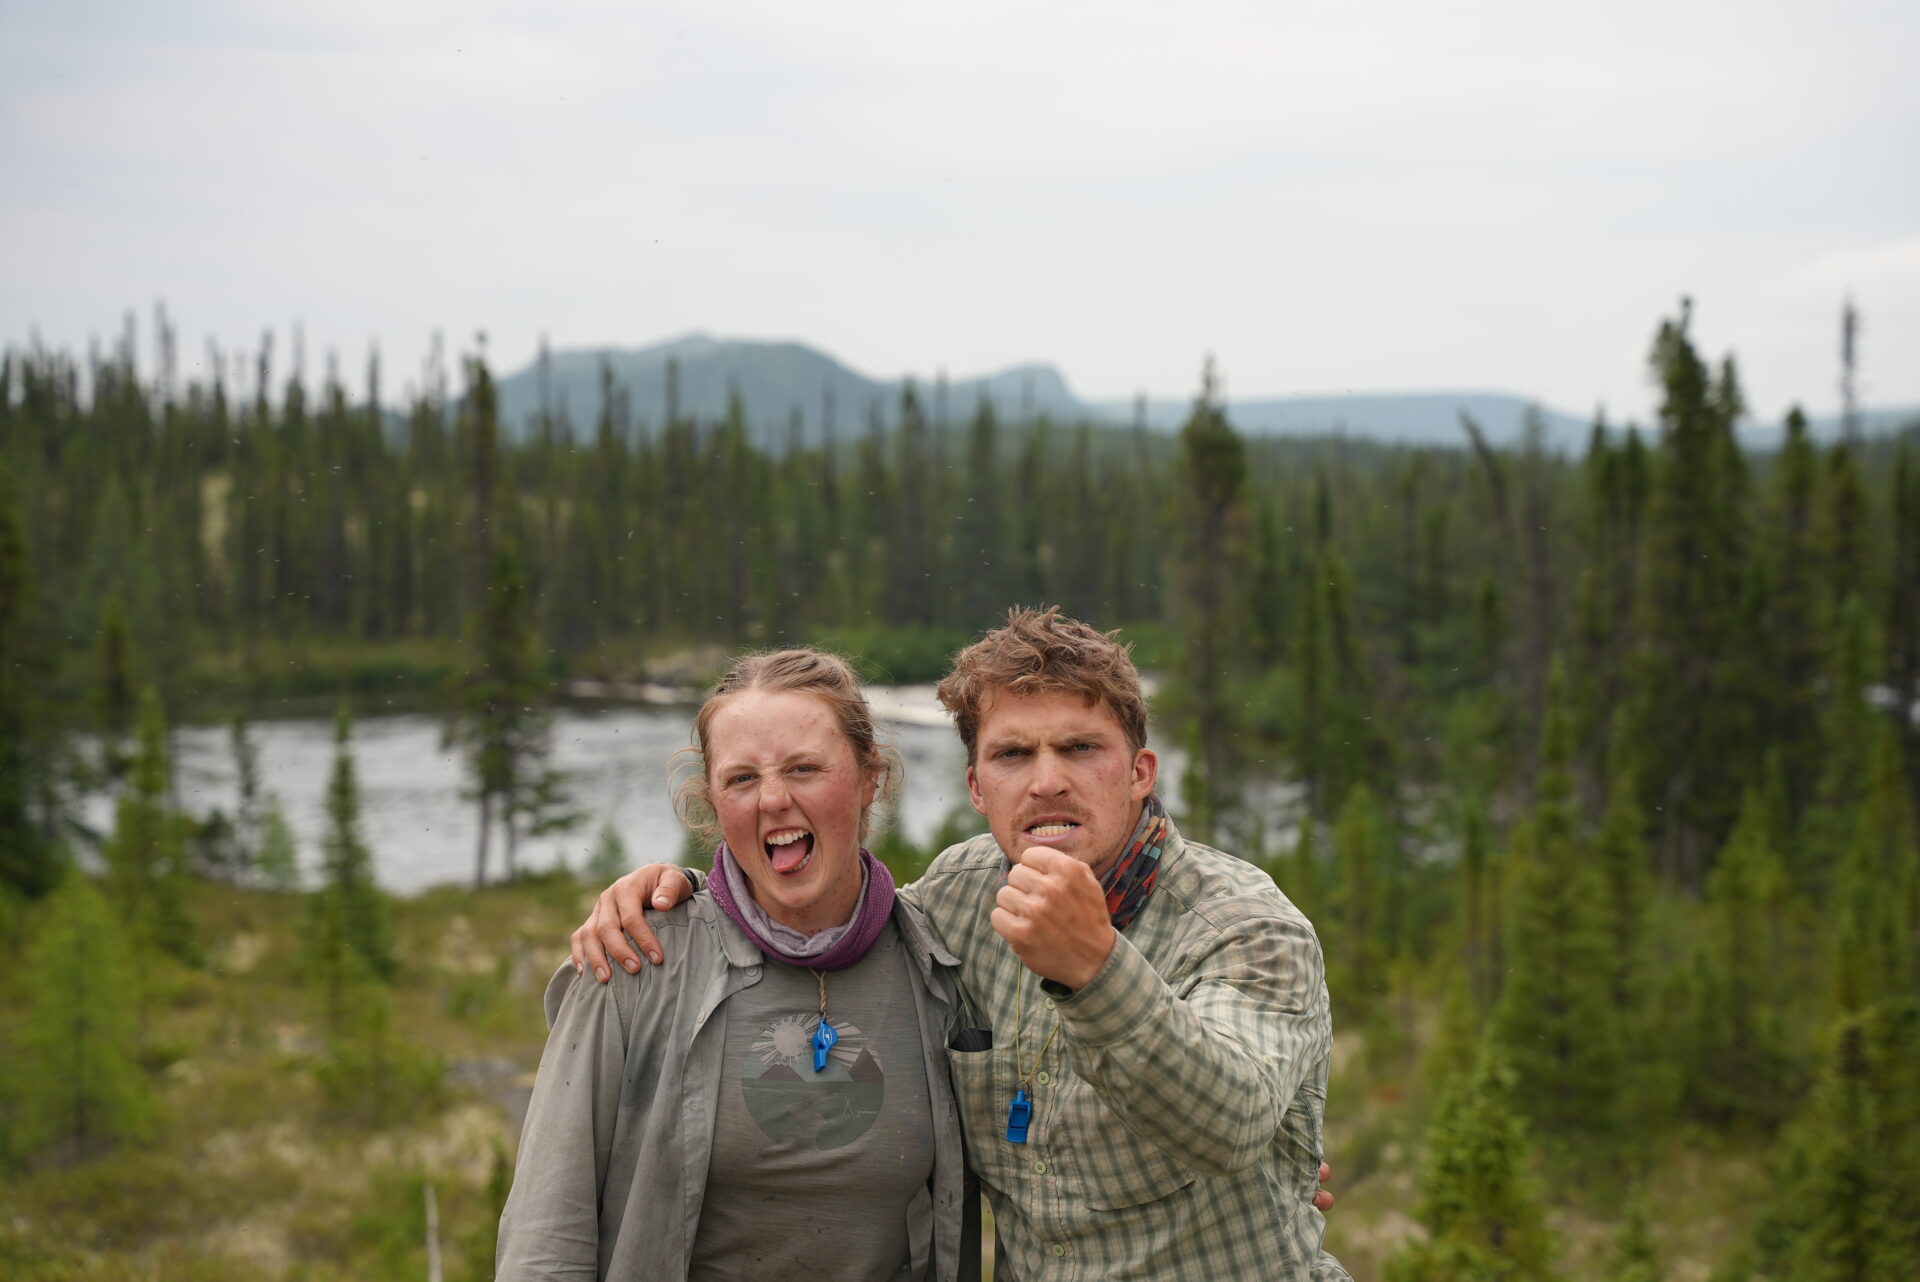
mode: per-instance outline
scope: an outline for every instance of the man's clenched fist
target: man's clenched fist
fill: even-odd
[[[1098,880],[1086,863],[1056,850],[1038,846],[1026,848],[997,895],[991,923],[1025,965],[1038,976],[1077,990],[1089,983],[1108,959],[1116,938]]]

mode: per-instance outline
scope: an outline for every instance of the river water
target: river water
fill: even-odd
[[[671,755],[689,744],[693,707],[612,705],[556,711],[553,735],[556,765],[566,772],[574,808],[585,818],[568,834],[522,841],[517,858],[522,872],[585,866],[605,823],[619,833],[632,866],[653,860],[680,861],[684,837],[670,805],[667,771]],[[464,798],[465,768],[458,748],[442,747],[442,721],[427,715],[366,716],[355,723],[352,746],[360,789],[362,834],[372,852],[376,879],[389,891],[407,895],[438,884],[473,882],[478,806]],[[968,809],[961,744],[927,687],[875,687],[868,692],[907,766],[899,800],[899,821],[909,839],[924,844],[954,808]],[[277,796],[296,839],[306,885],[316,884],[334,744],[330,717],[253,722],[263,790]],[[226,726],[183,726],[173,734],[178,794],[187,811],[203,817],[216,808],[233,815],[237,798],[236,770]],[[111,802],[96,795],[85,803],[86,820],[104,831],[112,824]],[[489,879],[502,875],[504,855],[497,831],[490,852]],[[1177,781],[1163,752],[1162,794],[1177,796]]]

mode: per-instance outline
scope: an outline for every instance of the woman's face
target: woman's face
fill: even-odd
[[[706,737],[709,791],[725,839],[747,879],[753,898],[774,921],[811,935],[849,920],[860,894],[862,875],[858,856],[861,821],[877,790],[877,778],[857,761],[827,702],[811,694],[751,689],[728,697],[713,717]]]

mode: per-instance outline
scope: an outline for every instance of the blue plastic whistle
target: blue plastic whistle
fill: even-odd
[[[822,1072],[826,1066],[829,1052],[839,1039],[837,1033],[823,1016],[818,1022],[811,1041],[813,1052],[813,1068],[816,1073]]]
[[[1008,1143],[1023,1144],[1028,1143],[1028,1131],[1033,1110],[1033,1106],[1023,1089],[1018,1089],[1010,1105],[1006,1137]]]

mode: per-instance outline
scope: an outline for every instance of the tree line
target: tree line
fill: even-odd
[[[377,363],[358,399],[332,373],[314,390],[296,373],[276,388],[264,345],[249,399],[221,382],[138,378],[131,332],[111,355],[10,350],[0,371],[0,878],[19,903],[52,891],[76,848],[99,844],[108,894],[153,920],[145,938],[192,965],[165,877],[238,874],[266,845],[251,819],[230,869],[181,823],[164,778],[165,723],[222,697],[256,701],[323,650],[423,654],[461,742],[485,833],[513,842],[571,817],[544,752],[545,710],[562,675],[641,676],[687,647],[828,641],[856,651],[874,675],[921,679],[1013,602],[1047,601],[1138,637],[1142,664],[1167,674],[1155,718],[1190,763],[1173,804],[1186,831],[1262,861],[1322,930],[1338,1016],[1385,1066],[1425,1050],[1424,1241],[1396,1265],[1406,1277],[1552,1277],[1555,1254],[1526,1165],[1620,1189],[1647,1175],[1677,1127],[1758,1138],[1779,1176],[1727,1276],[1868,1277],[1920,1272],[1919,1096],[1920,748],[1920,482],[1913,436],[1816,444],[1797,410],[1776,453],[1743,451],[1735,429],[1746,413],[1736,366],[1698,351],[1686,307],[1660,323],[1649,353],[1659,417],[1643,428],[1597,423],[1581,456],[1494,446],[1467,420],[1461,450],[1240,437],[1209,368],[1180,434],[1000,418],[985,403],[957,427],[931,424],[908,388],[895,427],[829,441],[797,419],[778,453],[752,443],[739,401],[720,421],[638,421],[611,385],[592,425],[546,408],[518,431],[501,424],[484,354],[467,355],[458,399],[434,376],[398,415],[381,410]],[[330,876],[309,930],[356,991],[376,991],[393,964],[362,871]],[[81,831],[73,798],[103,786],[121,799],[111,833]],[[1642,1228],[1622,1235],[1621,1276],[1659,1276]],[[329,838],[328,869],[357,867],[345,836]]]

